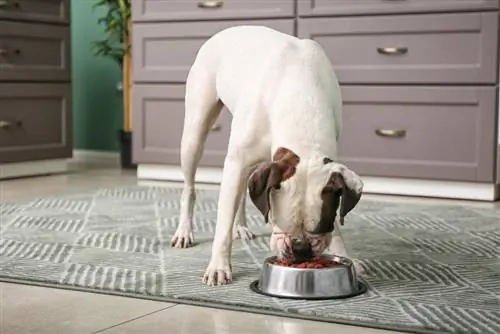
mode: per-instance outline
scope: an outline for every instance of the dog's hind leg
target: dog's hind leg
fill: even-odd
[[[245,188],[245,192],[242,194],[242,198],[238,207],[238,208],[234,225],[233,234],[233,239],[237,239],[250,240],[255,238],[255,234],[249,229],[247,225],[246,212],[246,201],[247,193]]]
[[[255,238],[255,234],[249,229],[247,225],[246,210],[246,205],[247,191],[245,188],[245,192],[242,195],[242,199],[238,207],[238,208],[234,224],[233,235],[233,239],[251,240]],[[258,168],[255,166],[250,170],[250,175]]]
[[[215,84],[210,72],[195,64],[189,74],[186,85],[185,108],[185,115],[183,131],[181,143],[181,167],[184,178],[184,185],[181,197],[180,220],[176,231],[171,241],[172,247],[179,248],[186,248],[192,245],[194,241],[193,232],[193,214],[195,202],[195,176],[198,165],[202,156],[204,147],[210,128],[212,127],[219,115],[223,106],[217,96]]]

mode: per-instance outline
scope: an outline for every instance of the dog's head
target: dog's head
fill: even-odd
[[[333,161],[328,157],[319,158],[315,160],[303,162],[295,153],[285,148],[280,148],[274,153],[273,162],[259,166],[249,179],[249,192],[251,200],[264,216],[266,222],[271,222],[274,231],[271,241],[271,248],[281,257],[286,257],[296,259],[302,256],[313,256],[320,255],[330,245],[335,220],[339,210],[339,221],[343,226],[344,218],[358,203],[362,195],[363,184],[359,176],[344,165]]]

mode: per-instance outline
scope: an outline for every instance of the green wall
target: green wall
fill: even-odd
[[[93,56],[90,47],[92,41],[103,38],[102,28],[97,25],[98,11],[92,12],[93,0],[72,0],[71,4],[72,24],[72,72],[73,94],[73,114],[74,148],[89,150],[114,151],[118,149],[117,132],[122,126],[122,96],[116,89],[116,84],[120,81],[121,75],[119,67],[113,62],[106,58]]]

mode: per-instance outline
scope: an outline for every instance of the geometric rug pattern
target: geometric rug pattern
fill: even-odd
[[[269,243],[270,229],[254,206],[248,202],[247,217],[248,225],[259,237],[250,241],[236,240],[233,244],[232,264],[234,283],[220,288],[201,285],[201,278],[209,259],[215,224],[218,195],[217,190],[198,190],[195,212],[195,246],[188,249],[172,249],[169,243],[179,220],[180,188],[134,186],[91,191],[87,193],[40,198],[23,203],[0,203],[0,280],[117,294],[268,314],[420,333],[436,332],[459,333],[500,333],[500,210],[458,205],[405,204],[396,202],[362,200],[348,216],[342,229],[350,257],[360,261],[367,271],[362,280],[368,285],[368,293],[350,299],[319,301],[285,300],[258,295],[249,290],[249,284],[258,278],[262,261],[270,254]]]

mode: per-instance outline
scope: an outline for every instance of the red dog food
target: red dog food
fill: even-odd
[[[285,260],[277,260],[273,263],[276,265],[284,266],[286,267],[315,269],[320,269],[329,268],[340,265],[340,264],[331,260],[319,258],[316,259],[299,263],[292,263]]]

